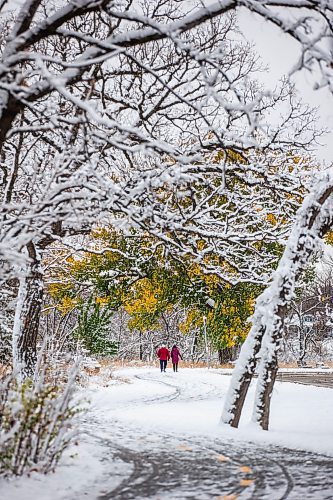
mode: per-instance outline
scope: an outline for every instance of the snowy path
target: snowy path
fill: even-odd
[[[293,451],[273,446],[263,447],[248,443],[235,443],[230,440],[197,436],[190,438],[160,432],[148,439],[136,429],[119,427],[108,444],[111,460],[119,460],[128,467],[128,472],[119,484],[98,496],[98,500],[165,499],[260,499],[333,499],[332,458],[317,456],[307,452]]]
[[[100,500],[184,498],[201,499],[224,498],[253,499],[320,499],[333,499],[332,458],[301,450],[293,450],[268,444],[256,444],[235,440],[231,428],[224,432],[213,421],[219,414],[209,409],[221,404],[221,396],[226,388],[228,381],[225,376],[222,385],[220,373],[197,371],[198,377],[189,370],[176,374],[159,374],[157,370],[148,370],[143,373],[134,371],[132,376],[137,390],[127,388],[134,398],[129,400],[123,392],[123,400],[116,398],[119,406],[111,409],[114,423],[112,435],[108,445],[112,458],[120,461],[128,472],[119,484],[97,497]],[[95,410],[102,413],[101,424],[104,412],[98,403]],[[145,386],[145,394],[140,392]]]
[[[332,388],[333,390],[333,372],[330,370],[315,371],[310,369],[309,371],[305,372],[301,370],[287,371],[279,370],[277,374],[277,381],[281,381],[292,382],[307,385],[315,385],[313,386]]]
[[[77,460],[67,459],[67,465],[62,465],[53,476],[42,478],[37,474],[29,479],[21,479],[10,485],[0,485],[0,499],[5,500],[73,500],[84,498],[89,500],[174,499],[222,500],[251,499],[266,500],[299,499],[333,499],[333,426],[332,421],[333,393],[331,389],[314,388],[285,383],[277,384],[272,411],[272,428],[268,433],[248,425],[251,403],[247,406],[240,430],[218,425],[223,399],[230,379],[217,370],[184,369],[177,374],[170,373],[160,374],[156,368],[121,370],[117,375],[127,379],[128,383],[109,382],[103,387],[97,379],[87,395],[91,401],[91,410],[85,418],[82,442],[78,448]]]

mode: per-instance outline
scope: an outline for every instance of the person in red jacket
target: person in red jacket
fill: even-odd
[[[167,362],[170,358],[170,353],[168,349],[166,348],[165,344],[162,344],[161,348],[157,351],[157,355],[159,358],[160,362],[160,366],[161,372],[165,372],[166,370]]]

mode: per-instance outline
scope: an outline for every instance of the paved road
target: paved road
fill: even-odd
[[[196,435],[188,438],[176,434],[159,431],[147,435],[147,431],[129,424],[124,424],[121,420],[113,419],[110,439],[102,438],[106,451],[104,459],[115,465],[110,473],[114,476],[119,472],[118,483],[98,496],[98,500],[162,500],[166,499],[221,500],[243,500],[247,499],[264,500],[281,500],[285,499],[304,500],[333,500],[333,458],[321,455],[274,446],[243,443],[229,439]],[[185,401],[191,397],[182,387],[174,386],[172,392],[166,395],[148,399],[143,403],[151,405],[177,400]],[[195,394],[195,400],[215,397],[217,388],[207,384],[201,394]],[[127,405],[127,412],[131,405],[136,406],[141,403],[136,402]],[[155,381],[170,386],[170,382]],[[94,438],[99,439],[97,431]]]
[[[118,486],[98,497],[98,500],[166,499],[227,500],[243,499],[274,500],[290,499],[299,500],[331,500],[333,496],[333,459],[331,458],[300,451],[294,451],[273,446],[265,447],[247,443],[242,445],[229,441],[203,439],[199,437],[177,444],[177,437],[165,434],[155,435],[153,446],[148,437],[139,450],[130,447],[131,433],[127,427],[127,438],[124,443],[122,431],[122,444],[116,443],[114,437],[110,443],[109,453],[113,460],[119,460],[128,466],[131,472],[122,480]]]
[[[333,388],[333,372],[329,371],[328,372],[322,371],[304,371],[298,370],[296,371],[278,371],[277,378],[278,381],[287,382],[292,382],[307,385],[311,385],[330,388]]]

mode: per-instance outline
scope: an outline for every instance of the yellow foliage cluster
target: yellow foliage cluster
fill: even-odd
[[[221,280],[220,279],[217,275],[213,274],[207,274],[202,271],[202,269],[198,263],[193,263],[189,265],[187,272],[190,279],[199,278],[207,285],[209,291],[213,291],[217,287]]]
[[[112,231],[108,228],[104,227],[98,227],[94,229],[93,229],[91,233],[92,238],[99,240],[108,240],[110,237]]]
[[[48,285],[48,291],[51,297],[55,299],[59,297],[68,295],[71,289],[71,285],[70,283],[58,282],[53,282]]]
[[[246,164],[246,159],[243,155],[238,152],[231,149],[227,149],[226,151],[221,150],[217,152],[217,153],[214,158],[214,162],[217,163],[221,162],[226,160],[229,164],[230,163]]]
[[[129,328],[137,328],[143,331],[147,329],[150,326],[154,325],[155,328],[158,328],[158,310],[164,300],[164,292],[162,284],[157,279],[151,278],[144,278],[135,283],[128,292],[123,295],[123,306],[125,310],[131,317],[129,324]]]
[[[220,339],[225,347],[231,347],[245,340],[250,328],[250,324],[244,322],[244,313],[242,318],[240,310],[240,305],[235,298],[228,297],[228,300],[221,304],[218,312],[214,309],[208,312],[207,317],[207,330],[216,340]],[[193,306],[188,312],[185,320],[179,326],[180,331],[185,334],[194,329],[202,328],[204,320],[202,311]],[[254,310],[254,299],[251,297],[242,301],[242,308],[246,310],[246,317],[250,316]],[[227,290],[231,288],[230,285],[224,285]]]
[[[104,307],[104,306],[108,305],[109,301],[109,298],[107,297],[96,297],[95,301],[100,307]]]
[[[225,318],[227,326],[223,328],[223,343],[227,348],[231,347],[240,342],[244,341],[248,333],[249,329],[249,325],[244,325],[244,322],[240,316],[236,302],[228,300],[228,304],[223,304],[221,308],[220,316]],[[208,323],[213,315],[213,312],[210,312],[208,316]]]
[[[266,216],[266,220],[272,225],[275,226],[277,223],[278,222],[276,216],[274,214],[270,213],[269,212]]]
[[[202,327],[203,323],[203,316],[201,311],[196,308],[192,307],[187,313],[185,320],[178,325],[180,331],[185,334],[190,332],[192,328],[193,329]]]
[[[325,242],[330,245],[333,245],[333,231],[329,231],[328,234],[327,232],[324,238]]]
[[[79,300],[75,298],[72,298],[66,295],[67,296],[62,297],[61,301],[58,303],[57,307],[60,312],[64,315],[69,313],[71,311],[76,307],[78,306],[79,302]]]
[[[134,297],[130,300],[126,300],[124,306],[126,311],[132,316],[137,314],[148,313],[153,314],[156,310],[158,302],[158,297],[161,293],[161,289],[158,283],[153,283],[150,279],[145,278],[135,283],[133,287],[133,295]]]

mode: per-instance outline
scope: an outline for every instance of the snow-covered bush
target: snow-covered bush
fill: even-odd
[[[52,471],[58,462],[63,452],[77,435],[74,426],[72,428],[73,421],[80,410],[72,401],[74,376],[70,377],[66,385],[62,386],[57,386],[49,382],[45,382],[42,377],[38,381],[27,380],[21,384],[13,373],[3,378],[0,382],[0,474],[5,476],[12,475],[21,475],[33,470],[45,473]]]

